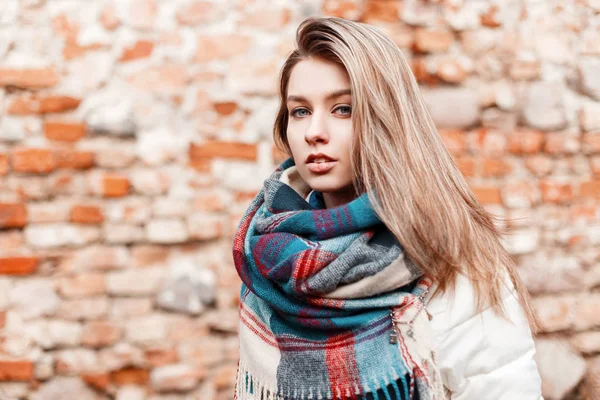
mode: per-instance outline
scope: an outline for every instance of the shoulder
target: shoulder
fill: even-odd
[[[433,299],[431,296],[436,286],[435,282],[424,300],[428,310],[431,315],[435,315],[435,320],[434,327],[445,331],[450,330],[479,315],[481,317],[482,313],[478,313],[476,309],[475,296],[476,295],[474,286],[466,276],[458,274],[456,280],[456,286],[454,294],[446,293],[437,295]],[[504,283],[502,289],[503,300],[505,307],[518,304],[518,301],[514,287],[507,273],[504,274]]]
[[[452,400],[472,400],[482,398],[536,400],[541,399],[541,380],[534,358],[535,346],[525,313],[522,308],[511,280],[506,272],[503,287],[503,305],[509,320],[500,317],[489,307],[480,312],[476,310],[474,286],[466,276],[458,275],[454,296],[448,293],[439,294],[434,298],[427,296],[424,300],[431,316],[433,346],[444,382],[453,395]]]

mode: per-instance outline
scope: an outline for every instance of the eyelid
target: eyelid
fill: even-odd
[[[299,111],[306,111],[310,114],[310,110],[306,107],[301,106],[299,107],[292,108],[289,112],[289,116],[290,115],[295,118],[295,113]],[[350,114],[352,110],[352,105],[348,104],[337,104],[332,110],[334,113],[339,109],[343,107],[348,107],[351,111],[347,114]]]
[[[302,110],[310,111],[305,107],[295,107],[297,108],[293,108],[289,113],[292,117],[295,117],[295,112]]]
[[[333,110],[334,112],[343,107],[348,107],[350,110],[350,114],[352,110],[352,106],[348,104],[341,104],[336,106],[335,106]]]

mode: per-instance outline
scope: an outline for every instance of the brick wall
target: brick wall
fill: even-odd
[[[230,399],[237,358],[237,299],[240,283],[231,260],[231,238],[243,211],[281,156],[272,147],[271,128],[277,104],[275,86],[276,74],[292,44],[296,25],[308,15],[334,15],[375,24],[392,36],[408,57],[441,135],[479,199],[494,213],[516,219],[505,244],[518,261],[544,325],[544,333],[536,340],[546,399],[600,397],[600,230],[600,2],[515,1],[276,0],[4,0],[0,2],[0,327],[0,391],[2,399]]]

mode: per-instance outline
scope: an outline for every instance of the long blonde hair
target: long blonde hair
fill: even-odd
[[[501,234],[494,224],[494,218],[477,201],[440,137],[425,104],[414,76],[403,54],[392,40],[373,26],[332,17],[319,18],[311,17],[301,23],[296,34],[296,49],[289,55],[280,72],[279,81],[280,106],[274,126],[274,140],[280,150],[291,156],[286,136],[288,117],[286,102],[288,81],[293,67],[300,61],[309,57],[315,57],[342,65],[349,75],[353,102],[352,120],[354,136],[351,145],[353,180],[357,193],[367,192],[380,218],[401,243],[409,257],[437,282],[436,293],[449,291],[454,295],[456,275],[462,273],[471,280],[475,288],[477,309],[481,311],[486,303],[499,315],[506,317],[502,302],[502,268],[506,269],[515,287],[533,333],[539,331],[539,322],[534,312],[528,291],[517,273],[515,263],[500,242]]]

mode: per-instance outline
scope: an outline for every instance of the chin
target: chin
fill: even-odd
[[[326,193],[336,192],[341,190],[348,185],[341,183],[335,179],[325,179],[326,177],[314,177],[311,179],[307,180],[308,185],[314,190],[319,192]]]

